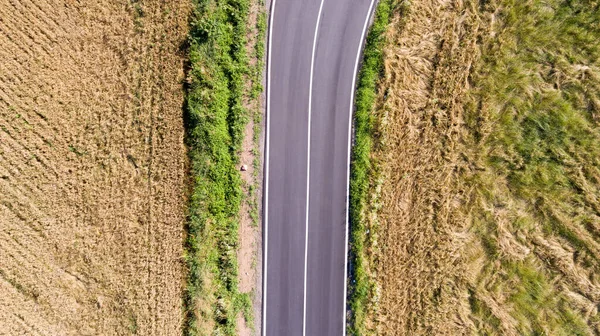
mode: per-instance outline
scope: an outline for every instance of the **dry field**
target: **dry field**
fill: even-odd
[[[0,0],[0,335],[180,335],[182,331],[182,290],[184,278],[182,242],[184,231],[186,153],[183,142],[184,129],[182,116],[184,56],[179,50],[187,32],[188,8],[185,1],[131,0],[122,1],[98,0]]]
[[[466,89],[466,78],[470,66],[478,55],[473,44],[473,29],[465,29],[464,24],[473,18],[462,8],[458,8],[450,1],[414,1],[408,10],[396,15],[388,32],[390,44],[385,51],[385,77],[380,89],[388,96],[380,98],[382,145],[375,154],[380,166],[381,181],[377,192],[372,195],[381,206],[378,217],[371,219],[378,222],[378,238],[375,242],[379,256],[373,270],[380,285],[379,310],[368,325],[383,335],[456,335],[465,334],[469,310],[465,283],[456,279],[466,271],[461,259],[462,249],[469,237],[466,231],[467,215],[460,210],[470,190],[457,178],[462,162],[458,140],[461,135],[462,114],[460,100]]]
[[[364,335],[600,335],[600,165],[600,20],[600,4],[596,1],[497,1],[403,0],[386,34],[388,42],[384,52],[384,74],[379,84],[376,114],[375,148],[371,158],[377,169],[371,180],[367,228],[370,232],[366,247],[368,272],[376,285],[371,293],[366,322],[362,327]]]

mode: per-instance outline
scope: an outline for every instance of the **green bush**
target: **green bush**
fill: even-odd
[[[186,85],[187,96],[185,102],[186,143],[189,149],[192,188],[189,202],[185,259],[189,273],[184,297],[185,313],[184,335],[206,334],[235,335],[235,321],[239,312],[243,312],[247,319],[251,319],[249,297],[238,292],[236,250],[238,242],[238,216],[242,199],[241,179],[237,168],[244,129],[250,115],[243,106],[243,99],[247,96],[246,79],[253,74],[260,77],[261,69],[251,69],[246,51],[246,39],[250,0],[195,0],[188,39],[189,67]],[[198,325],[213,325],[215,330],[199,330]]]

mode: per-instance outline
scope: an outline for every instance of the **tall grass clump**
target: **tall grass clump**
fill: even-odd
[[[202,335],[236,335],[235,322],[239,312],[246,312],[251,305],[249,296],[238,292],[236,249],[238,244],[238,218],[242,197],[242,181],[237,168],[239,151],[242,143],[243,131],[249,116],[243,105],[245,92],[246,78],[252,74],[246,52],[246,38],[250,0],[194,0],[188,41],[189,67],[186,85],[187,96],[185,102],[186,142],[189,149],[192,188],[189,202],[185,260],[189,272],[184,296],[185,314],[184,334],[189,336]]]
[[[358,78],[355,99],[354,128],[354,141],[352,149],[350,181],[350,205],[349,209],[350,227],[350,260],[351,268],[348,291],[351,312],[348,331],[352,335],[362,335],[365,310],[369,302],[369,297],[374,288],[372,280],[364,266],[365,261],[364,248],[366,236],[364,221],[364,210],[367,200],[369,183],[372,178],[373,170],[370,158],[373,142],[374,130],[374,112],[376,98],[377,82],[381,77],[383,69],[383,48],[386,42],[384,34],[386,30],[393,10],[396,5],[397,0],[381,0],[376,10],[373,24],[369,31],[365,45],[361,69]]]

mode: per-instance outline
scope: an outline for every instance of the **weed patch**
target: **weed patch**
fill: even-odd
[[[193,186],[189,207],[186,246],[186,261],[189,272],[185,296],[186,318],[185,335],[213,334],[236,335],[235,322],[237,316],[241,311],[250,320],[250,300],[248,295],[239,293],[236,254],[238,242],[238,218],[242,197],[241,179],[237,167],[244,128],[250,115],[243,106],[246,78],[260,71],[249,67],[246,49],[247,20],[249,8],[249,0],[194,0],[195,6],[191,20],[191,29],[189,37],[189,57],[190,67],[187,80],[186,116],[187,142],[191,164]]]

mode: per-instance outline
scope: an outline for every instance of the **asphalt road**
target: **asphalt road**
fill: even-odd
[[[269,30],[267,85],[267,124],[265,156],[263,289],[263,318],[262,331],[265,336],[294,336],[299,335],[324,336],[345,335],[348,220],[347,215],[351,117],[355,79],[361,47],[365,36],[368,19],[374,7],[374,0],[272,0]]]

